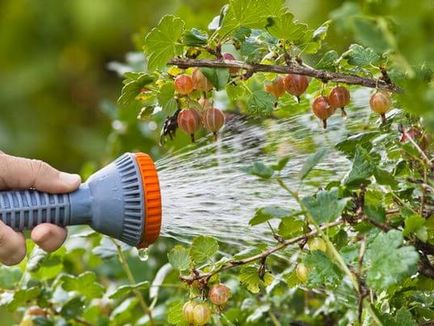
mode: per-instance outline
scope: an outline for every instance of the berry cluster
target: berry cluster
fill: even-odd
[[[194,135],[202,126],[209,131],[213,133],[215,137],[224,124],[225,120],[225,116],[221,110],[214,108],[212,102],[205,97],[207,96],[203,96],[195,103],[195,107],[183,109],[178,113],[177,120],[177,126],[186,133],[190,135],[193,143],[194,141]],[[190,96],[195,91],[200,91],[205,95],[213,89],[213,85],[197,67],[192,71],[192,75],[183,74],[176,77],[174,82],[175,90],[180,96]],[[189,98],[189,102],[191,105],[191,99]]]
[[[321,95],[315,98],[312,104],[312,110],[315,116],[320,119],[323,123],[324,128],[327,128],[327,120],[335,113],[337,109],[341,109],[343,118],[348,117],[345,108],[350,102],[350,93],[347,88],[340,86],[336,86],[331,91],[328,96]],[[300,102],[300,97],[306,90],[309,84],[309,80],[305,75],[289,74],[284,77],[276,77],[273,81],[266,83],[264,87],[265,91],[271,94],[277,99],[285,94],[285,91],[297,98],[298,102]],[[385,115],[392,105],[392,102],[389,94],[385,91],[378,90],[370,99],[370,106],[373,112],[380,114],[383,122],[387,121]]]
[[[203,301],[199,302],[194,300],[190,300],[184,304],[183,309],[183,315],[188,324],[192,326],[200,326],[205,325],[209,323],[211,318],[212,312],[211,306],[207,303]],[[223,284],[214,285],[209,291],[208,297],[212,304],[216,305],[219,311],[224,307],[230,298],[231,292],[229,288]]]

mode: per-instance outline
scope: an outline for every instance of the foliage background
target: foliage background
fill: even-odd
[[[133,110],[120,112],[116,110],[114,104],[119,95],[121,86],[119,77],[107,68],[111,61],[124,61],[126,53],[135,49],[146,31],[156,24],[164,14],[173,13],[184,19],[190,27],[205,27],[227,1],[215,0],[195,1],[191,0],[149,1],[131,0],[127,2],[112,0],[81,0],[63,1],[49,0],[42,2],[26,0],[2,0],[0,4],[0,149],[11,154],[43,159],[60,169],[71,171],[81,171],[84,177],[98,166],[125,151],[140,150],[151,153],[157,158],[165,150],[156,145],[158,131],[147,123],[136,121],[137,112]],[[412,64],[425,61],[432,69],[434,53],[434,1],[427,0],[415,2],[395,0],[346,1],[334,0],[287,0],[288,7],[300,21],[316,27],[331,17],[335,20],[330,29],[326,42],[340,53],[356,41],[371,48],[395,49],[403,57],[403,64]],[[125,280],[125,275],[115,258],[104,262],[97,256],[76,248],[70,250],[65,258],[67,271],[76,274],[89,270],[97,271],[101,282],[109,287]],[[151,280],[160,266],[166,262],[165,251],[173,244],[162,242],[151,251],[151,257],[145,271],[137,257],[130,257],[129,261],[137,281]],[[356,17],[359,13],[390,22],[400,22],[391,26],[401,32],[399,40],[391,41],[386,31],[379,30],[377,37],[371,37],[375,31],[359,28]],[[432,93],[416,104],[423,113],[433,107],[425,105],[434,101]],[[1,321],[11,320],[13,316],[0,309]],[[181,146],[183,142],[174,142],[175,146]]]

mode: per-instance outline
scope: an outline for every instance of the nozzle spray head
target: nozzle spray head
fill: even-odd
[[[16,191],[6,191],[0,192],[0,219],[5,223],[16,230],[31,229],[40,223],[51,223],[61,226],[88,224],[96,231],[120,240],[130,245],[140,248],[146,247],[153,243],[158,237],[160,232],[162,211],[161,206],[161,197],[158,176],[154,163],[148,155],[143,153],[127,153],[95,173],[74,192],[67,194],[50,194],[32,190]]]

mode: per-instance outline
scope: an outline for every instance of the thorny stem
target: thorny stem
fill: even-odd
[[[333,82],[356,85],[360,85],[365,87],[383,89],[393,92],[402,92],[402,89],[390,82],[380,79],[367,78],[351,74],[347,74],[339,72],[333,72],[315,69],[298,63],[293,63],[290,65],[280,65],[250,64],[238,61],[223,61],[215,60],[174,58],[167,64],[177,66],[184,69],[192,67],[228,68],[238,68],[252,73],[263,72],[271,72],[281,74],[287,74],[289,73],[303,75],[316,78],[324,82]]]
[[[191,284],[193,281],[205,279],[206,280],[210,278],[214,275],[226,270],[238,267],[239,266],[248,264],[260,260],[262,260],[270,255],[287,247],[290,245],[300,242],[308,238],[316,236],[319,233],[317,229],[306,234],[302,235],[286,240],[281,243],[258,254],[247,258],[238,260],[234,259],[230,260],[220,267],[210,272],[204,273],[199,273],[188,276],[180,276],[181,280],[189,284]],[[320,230],[324,230],[342,224],[343,222],[341,219],[336,221],[319,227]]]
[[[434,166],[433,162],[429,159],[427,155],[415,141],[411,135],[404,129],[403,128],[402,132],[404,136],[405,136],[421,155],[423,159],[428,166],[428,167],[432,167]]]
[[[128,263],[125,255],[121,247],[115,240],[111,239],[114,244],[116,247],[118,255],[119,260],[124,270],[131,285],[137,284],[136,283],[136,282]],[[140,291],[138,290],[133,290],[133,292],[136,296],[139,301],[140,306],[141,306],[144,313],[148,315],[149,319],[150,325],[155,325],[154,320],[153,322],[152,312],[148,305],[146,303]]]

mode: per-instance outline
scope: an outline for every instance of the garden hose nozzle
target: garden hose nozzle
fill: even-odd
[[[127,153],[94,174],[74,192],[65,194],[52,194],[31,190],[16,190],[0,192],[0,220],[17,231],[34,228],[37,224],[50,223],[62,226],[88,224],[96,231],[120,240],[130,245],[140,248],[147,247],[157,239],[160,233],[162,209],[159,182],[157,172],[152,160],[146,153]]]

